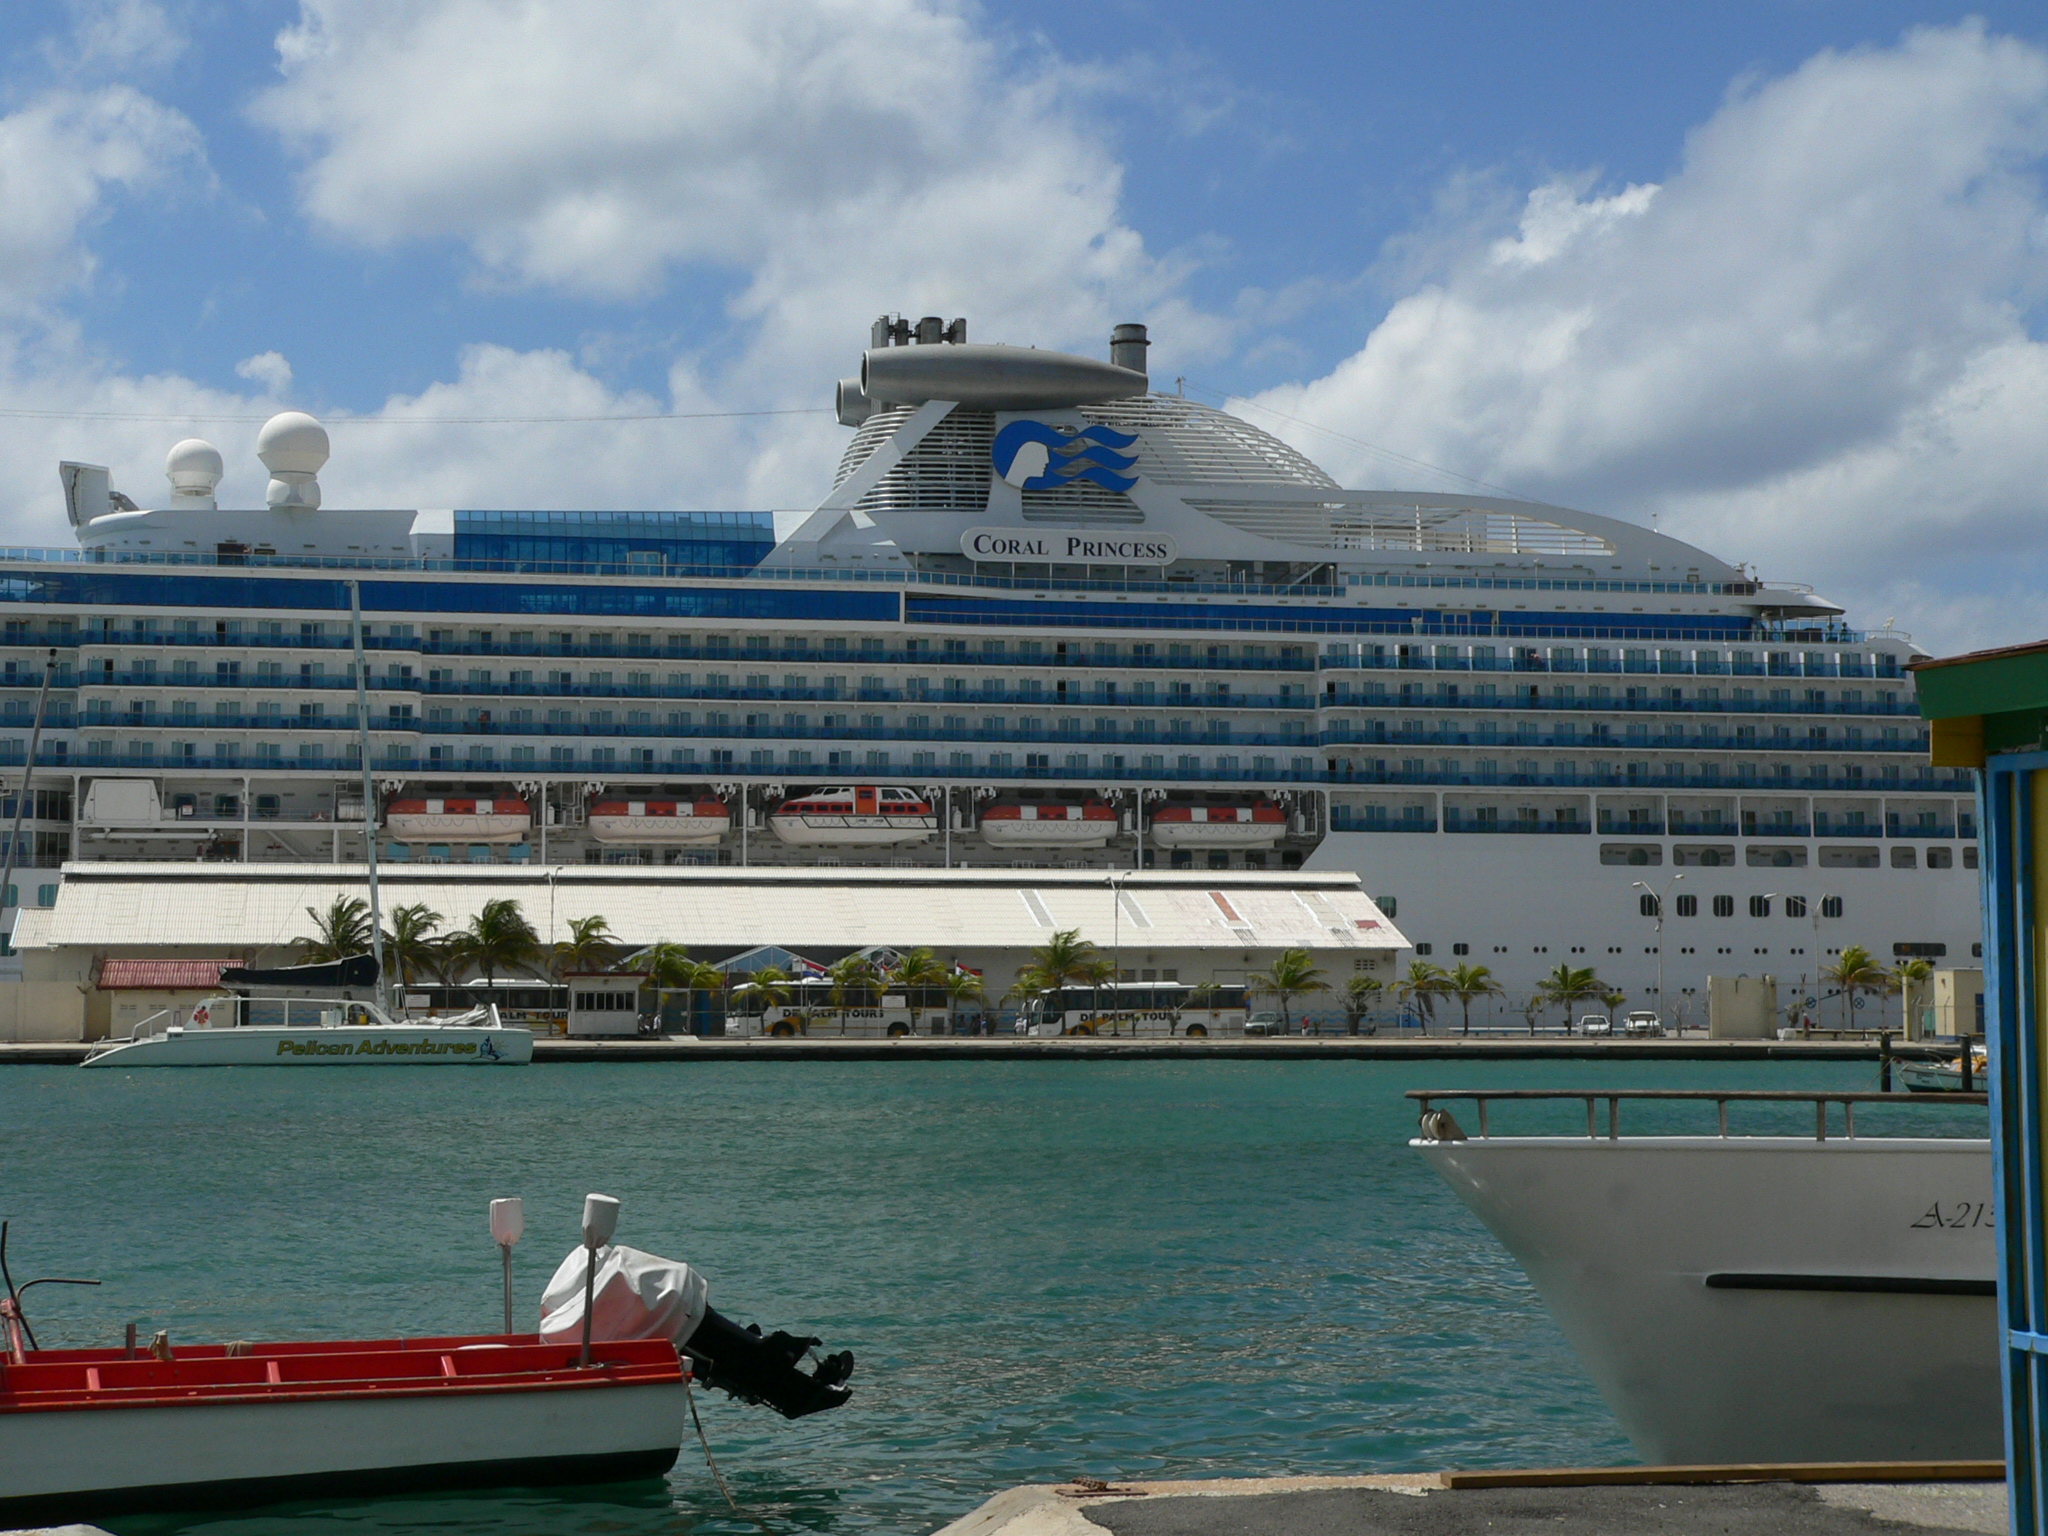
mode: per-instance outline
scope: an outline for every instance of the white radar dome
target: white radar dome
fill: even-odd
[[[223,455],[211,444],[195,437],[178,442],[168,453],[165,471],[173,489],[175,506],[211,509],[215,506],[214,493],[224,474]]]
[[[318,508],[321,494],[315,476],[329,459],[329,440],[325,428],[311,415],[296,411],[277,414],[261,427],[257,440],[258,457],[272,475],[266,501],[273,507]]]

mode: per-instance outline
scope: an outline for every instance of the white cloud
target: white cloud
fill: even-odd
[[[168,68],[186,49],[188,40],[182,28],[156,0],[68,0],[72,23],[69,37],[60,42],[53,39],[46,45],[45,54],[61,71],[82,73],[153,72]]]
[[[1532,495],[1632,517],[1664,512],[1663,528],[1875,607],[1910,566],[1922,592],[1967,589],[1981,561],[2048,520],[2041,428],[2048,354],[2026,331],[2027,308],[2048,290],[2048,206],[2041,183],[2048,143],[2048,55],[1970,26],[1912,32],[1895,47],[1818,55],[1789,76],[1740,88],[1689,138],[1682,161],[1660,184],[1593,196],[1584,177],[1535,188],[1513,234],[1473,236],[1431,278],[1394,303],[1361,350],[1322,379],[1262,395],[1262,404]],[[1951,606],[1944,642],[2033,633],[2033,613]],[[1300,438],[1355,484],[1388,478],[1368,457]]]
[[[87,281],[96,264],[82,237],[86,229],[107,212],[109,190],[133,191],[164,184],[205,164],[201,137],[187,118],[129,87],[116,85],[89,91],[53,90],[0,119],[0,289],[0,313],[21,314],[61,290]]]
[[[302,0],[300,21],[278,39],[284,79],[257,102],[256,114],[304,155],[303,208],[332,237],[373,247],[448,240],[468,251],[480,282],[550,288],[610,300],[646,296],[684,266],[727,282],[738,357],[720,364],[724,394],[757,402],[823,399],[828,379],[850,371],[870,318],[886,309],[969,315],[975,336],[1104,349],[1114,320],[1167,319],[1179,349],[1213,348],[1223,328],[1177,301],[1182,266],[1153,256],[1120,214],[1121,167],[1060,85],[1057,60],[978,34],[964,9],[916,0],[794,0],[777,6],[678,6],[638,0],[587,0],[582,5],[446,0],[395,8],[363,0]]]
[[[244,359],[235,365],[237,376],[260,383],[269,397],[282,397],[290,389],[293,373],[290,363],[280,352],[270,350]]]

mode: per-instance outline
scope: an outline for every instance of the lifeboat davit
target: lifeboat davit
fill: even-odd
[[[1021,846],[1099,847],[1105,845],[1121,829],[1117,810],[1107,802],[1091,799],[1085,802],[997,803],[985,808],[979,825],[984,840],[994,846]]]
[[[1200,804],[1170,803],[1159,807],[1150,818],[1150,831],[1156,845],[1165,847],[1246,848],[1269,848],[1278,843],[1288,829],[1285,810],[1269,800],[1237,804]]]
[[[521,841],[531,830],[531,808],[524,799],[421,798],[392,800],[387,810],[386,827],[392,836],[409,841],[445,840],[478,843],[507,843]]]
[[[633,844],[694,844],[718,841],[731,827],[730,809],[720,800],[709,798],[692,801],[659,800],[645,801],[604,800],[591,803],[587,822],[593,838],[602,843]]]
[[[768,821],[779,839],[792,845],[887,845],[921,841],[938,832],[938,818],[934,806],[908,788],[862,785],[818,790],[783,801]]]

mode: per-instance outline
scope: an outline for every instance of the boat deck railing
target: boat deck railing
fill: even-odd
[[[1491,1139],[1489,1107],[1502,1101],[1584,1102],[1586,1138],[1602,1139],[1599,1105],[1606,1104],[1604,1140],[1621,1140],[1621,1106],[1624,1101],[1685,1102],[1712,1103],[1716,1106],[1719,1138],[1729,1138],[1729,1105],[1812,1105],[1817,1142],[1829,1139],[1829,1106],[1841,1105],[1845,1139],[1857,1137],[1855,1112],[1858,1104],[1912,1105],[1918,1109],[1945,1106],[1987,1106],[1988,1094],[1981,1092],[1922,1095],[1869,1091],[1729,1090],[1629,1090],[1505,1089],[1497,1090],[1409,1090],[1405,1097],[1417,1101],[1424,1139],[1443,1141],[1468,1139],[1447,1112],[1433,1108],[1438,1101],[1468,1101],[1476,1104],[1479,1139]]]

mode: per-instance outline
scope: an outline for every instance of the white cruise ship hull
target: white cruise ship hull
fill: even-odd
[[[1498,1138],[1412,1144],[1520,1262],[1641,1457],[1658,1464],[1997,1459],[2003,1448],[1989,1143],[1980,1140],[1680,1138]]]
[[[173,1028],[161,1034],[96,1051],[82,1064],[88,1067],[325,1066],[394,1066],[526,1064],[532,1060],[532,1035],[527,1029],[511,1027],[409,1025],[318,1028],[255,1025],[236,1028],[204,1029]]]

